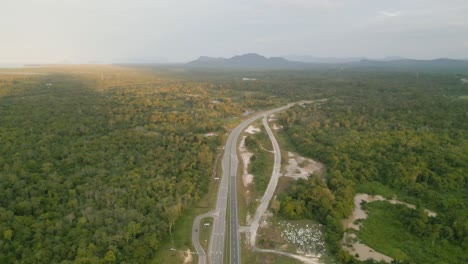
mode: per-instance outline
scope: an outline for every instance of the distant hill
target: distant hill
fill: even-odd
[[[367,58],[363,57],[348,57],[344,58],[332,57],[318,57],[306,55],[286,55],[288,56],[283,56],[287,59],[293,61],[309,63],[314,63],[335,64],[340,64],[342,63],[357,62]]]
[[[167,63],[169,62],[167,58],[163,57],[146,56],[148,57],[144,57],[124,58],[116,58],[112,60],[112,63],[121,64],[162,64]]]
[[[398,56],[387,56],[381,59],[377,59],[377,61],[388,61],[386,62],[391,61],[404,60],[408,60],[408,58],[406,58]]]
[[[223,58],[216,58],[205,56],[201,56],[195,61],[198,61],[198,63],[214,63],[221,62],[225,59]]]
[[[255,53],[247,53],[249,54],[239,55],[229,58],[218,58],[202,56],[195,60],[185,64],[185,67],[207,69],[250,69],[259,70],[304,69],[348,70],[346,69],[361,70],[396,71],[411,72],[443,72],[468,73],[468,61],[464,60],[457,60],[444,58],[431,60],[416,60],[393,56],[380,59],[367,59],[359,57],[345,58],[324,58],[308,57],[309,62],[297,61],[289,60],[282,57],[272,57],[268,58]],[[288,57],[299,59],[298,57]]]
[[[213,68],[244,68],[267,69],[279,69],[300,68],[309,67],[313,65],[301,62],[290,61],[281,57],[272,57],[268,58],[255,53],[249,53],[242,55],[238,55],[231,58],[217,58],[202,56],[197,59],[186,64],[186,66],[192,67]]]
[[[397,60],[384,61],[366,60],[362,60],[358,62],[354,62],[342,65],[346,67],[357,69],[379,70],[398,71],[410,71],[433,72],[454,72],[458,73],[463,72],[468,73],[468,61],[464,60],[459,60],[443,58],[439,58],[441,59],[427,60],[401,59]]]
[[[377,61],[390,61],[407,59],[402,57],[396,56],[389,56],[379,59],[371,59],[364,57],[318,57],[306,55],[286,55],[288,56],[283,56],[287,59],[293,61],[309,63],[315,63],[334,64],[338,64],[354,62],[358,62],[362,60],[368,60],[366,59]]]

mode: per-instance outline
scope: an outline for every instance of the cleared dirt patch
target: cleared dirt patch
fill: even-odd
[[[279,130],[280,129],[284,127],[282,126],[278,126],[275,122],[273,125],[273,130]]]
[[[190,249],[187,249],[184,253],[184,262],[182,263],[187,264],[191,264],[193,261],[193,259]]]
[[[281,231],[277,223],[267,219],[263,220],[267,222],[259,228],[258,237],[258,246],[262,248],[269,249],[276,249],[288,251],[288,249],[291,250],[290,246],[287,241],[283,237]]]
[[[350,254],[354,256],[358,259],[364,261],[371,258],[375,260],[380,261],[391,262],[393,259],[390,257],[380,253],[374,250],[368,246],[360,242],[355,234],[351,233],[344,233],[343,243],[344,247]]]
[[[259,128],[257,128],[252,125],[251,125],[244,131],[250,134],[255,134],[261,131],[261,129]]]
[[[389,200],[379,195],[357,194],[354,198],[354,210],[350,216],[342,221],[344,229],[350,229],[359,230],[361,226],[361,222],[366,219],[368,215],[366,211],[362,208],[361,204],[363,201],[367,202],[382,201],[386,201],[392,204],[401,204],[407,206],[408,208],[415,209],[415,205],[410,204],[400,201],[395,198]],[[360,242],[355,234],[349,232],[345,232],[342,242],[343,248],[353,255],[354,255],[360,260],[374,259],[380,261],[391,262],[393,259],[390,257],[375,251],[375,250],[368,246]],[[432,211],[425,209],[424,211],[431,217],[435,217],[436,213]]]
[[[243,166],[242,173],[242,179],[244,187],[246,187],[253,182],[253,175],[248,173],[248,167],[250,163],[250,160],[253,155],[253,153],[248,151],[245,145],[245,141],[247,137],[248,136],[243,136],[240,142],[239,148],[240,154],[242,161]]]
[[[285,168],[284,176],[299,179],[299,178],[306,179],[312,174],[322,175],[323,171],[324,165],[311,159],[300,156],[291,152],[288,152],[288,163]]]

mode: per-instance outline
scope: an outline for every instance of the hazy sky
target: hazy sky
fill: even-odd
[[[147,58],[154,59],[162,57],[172,61],[187,61],[202,55],[229,57],[238,54],[253,52],[268,56],[277,56],[295,54],[323,57],[365,56],[369,57],[402,56],[416,58],[435,58],[439,57],[468,58],[468,0],[229,0],[12,0],[0,0],[0,62],[86,62],[92,60],[108,62],[130,58],[141,59]]]

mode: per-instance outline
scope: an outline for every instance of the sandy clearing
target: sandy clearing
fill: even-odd
[[[351,215],[346,219],[342,221],[344,228],[351,228],[359,231],[360,226],[355,224],[354,225],[354,221],[360,219],[367,219],[367,212],[362,209],[361,205],[362,201],[370,202],[379,201],[386,201],[392,204],[401,204],[407,206],[408,208],[415,209],[415,205],[406,203],[393,198],[389,200],[380,195],[370,195],[360,193],[362,194],[357,194],[354,198],[354,209]],[[427,209],[423,210],[429,215],[427,216],[435,217],[437,214],[434,212]]]
[[[242,179],[244,187],[246,187],[253,182],[253,175],[248,173],[248,167],[250,163],[250,160],[253,155],[253,153],[247,151],[247,149],[245,145],[245,141],[247,137],[248,136],[243,136],[240,142],[239,147],[240,155],[242,159],[243,169],[242,175]]]
[[[272,217],[273,215],[273,213],[267,210],[263,215],[260,222],[259,228],[266,228],[268,225],[268,219]]]
[[[407,206],[408,208],[415,209],[415,205],[406,203],[398,200],[395,197],[389,200],[380,195],[370,195],[360,193],[362,194],[356,194],[354,198],[354,209],[352,213],[348,218],[343,220],[342,223],[345,230],[349,228],[359,230],[361,225],[354,222],[359,219],[363,220],[367,218],[368,214],[361,206],[362,201],[370,202],[379,201],[386,201],[392,204],[401,204]],[[386,262],[391,262],[393,259],[390,257],[380,253],[376,251],[370,247],[358,241],[357,235],[345,232],[342,242],[343,248],[353,255],[358,254],[358,259],[364,261],[368,259],[372,258],[376,260],[382,260]],[[437,214],[434,212],[427,209],[423,210],[429,215],[427,216],[435,217]],[[348,243],[350,246],[346,246]]]
[[[277,125],[275,122],[273,125],[273,130],[278,130],[282,128],[284,127],[282,126],[277,126]]]
[[[250,225],[252,220],[251,216],[249,212],[247,212],[246,215],[246,224],[247,232],[251,231],[250,230]],[[249,241],[248,239],[247,241]]]
[[[182,263],[186,264],[189,264],[193,262],[193,259],[190,249],[187,249],[184,253],[184,262]]]
[[[251,125],[244,131],[250,134],[254,134],[259,132],[262,130],[259,128],[257,128],[252,125]]]
[[[375,260],[380,261],[391,262],[393,259],[390,257],[376,251],[366,245],[359,242],[356,235],[351,233],[345,233],[343,240],[343,245],[344,249],[348,251],[350,254],[354,256],[358,259],[364,261],[371,258]],[[345,246],[346,242],[344,241],[349,241],[350,247]],[[357,254],[358,257],[356,257],[356,254]],[[351,242],[354,241],[356,242]]]
[[[309,175],[314,174],[321,175],[323,171],[324,165],[311,159],[300,156],[291,152],[288,152],[288,165],[286,165],[285,170],[284,176],[289,177],[296,179],[302,178],[307,179]]]
[[[273,133],[268,124],[268,117],[264,115],[263,124],[273,146],[274,160],[273,169],[271,177],[266,190],[258,206],[250,225],[241,229],[246,233],[246,244],[252,247],[253,251],[273,253],[283,255],[300,260],[304,263],[316,264],[320,263],[320,259],[309,256],[302,256],[276,250],[262,249],[257,248],[255,243],[258,229],[261,224],[260,221],[264,219],[263,215],[265,214],[268,205],[278,184],[278,179],[282,176],[281,171],[281,153],[279,145]],[[239,146],[239,149],[245,149],[245,139],[244,137],[243,147]],[[269,118],[273,118],[275,116],[270,114]],[[288,107],[290,107],[295,104],[288,104]],[[301,103],[308,103],[308,101],[304,101]],[[247,225],[249,221],[247,218]],[[311,169],[310,165],[308,169]],[[246,217],[250,218],[250,216]]]

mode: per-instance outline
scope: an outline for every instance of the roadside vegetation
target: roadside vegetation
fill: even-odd
[[[451,235],[452,230],[445,227],[441,227],[440,220],[434,217],[429,217],[421,208],[417,210],[411,209],[403,205],[393,205],[386,202],[373,202],[366,205],[369,211],[369,215],[358,234],[360,240],[369,245],[373,245],[374,249],[386,255],[392,256],[396,259],[416,263],[461,263],[465,262],[463,248],[453,244],[446,239],[441,239],[440,235],[445,236]]]
[[[262,264],[298,264],[302,263],[301,261],[285,256],[274,254],[255,252],[245,246],[245,242],[242,249],[242,263],[245,264],[255,263]]]
[[[282,215],[287,219],[313,218],[326,226],[325,236],[330,250],[337,255],[340,262],[347,263],[359,262],[341,248],[342,229],[340,220],[352,213],[355,190],[371,190],[374,194],[382,190],[384,195],[396,195],[421,208],[427,208],[438,213],[431,225],[421,225],[421,219],[407,218],[406,225],[421,227],[420,233],[412,233],[408,230],[397,229],[402,238],[408,231],[423,242],[412,245],[413,250],[405,250],[405,257],[400,259],[398,254],[390,256],[402,262],[423,263],[418,255],[429,244],[446,244],[452,253],[444,255],[446,263],[466,263],[466,257],[468,230],[467,193],[468,149],[466,116],[468,105],[458,98],[468,91],[451,75],[428,75],[419,79],[403,74],[380,74],[376,77],[364,76],[359,73],[339,79],[324,81],[317,90],[325,96],[333,95],[328,101],[307,106],[292,108],[279,117],[285,134],[293,144],[298,153],[323,162],[326,167],[326,183],[312,176],[308,181],[299,180],[288,188],[280,198]],[[387,221],[374,221],[372,225],[387,234],[394,227]],[[369,246],[374,247],[372,233],[367,233]],[[397,247],[403,251],[404,243]],[[326,92],[322,87],[331,87]],[[421,247],[419,251],[413,247]]]
[[[299,154],[324,163],[326,170],[323,177],[312,176],[307,180],[290,181],[282,194],[277,195],[279,216],[285,219],[312,219],[322,225],[327,249],[340,263],[360,263],[341,248],[343,230],[341,222],[353,210],[353,198],[357,191],[397,198],[438,213],[433,219],[426,219],[409,210],[392,205],[368,204],[369,215],[357,237],[401,263],[425,263],[428,254],[438,254],[440,263],[467,263],[468,237],[468,159],[467,86],[454,74],[423,74],[367,71],[300,71],[248,72],[258,81],[242,82],[243,72],[176,71],[159,67],[75,66],[58,68],[37,68],[38,75],[0,75],[0,263],[143,263],[172,260],[167,252],[173,246],[190,247],[191,215],[209,211],[209,202],[203,202],[205,195],[214,188],[212,178],[213,164],[230,128],[239,123],[244,112],[271,108],[298,100],[328,99],[312,104],[294,107],[277,116],[281,135],[290,148]],[[266,173],[266,180],[258,179],[258,192],[263,193],[269,178],[269,153],[262,151],[251,162],[252,175]],[[283,256],[243,252],[243,259],[258,263],[295,263]],[[248,148],[269,149],[259,134],[247,140]],[[399,235],[386,245],[378,244],[377,238],[392,232]],[[397,214],[404,214],[405,218],[397,219]]]
[[[233,104],[225,91],[207,83],[183,82],[158,76],[151,73],[118,67],[81,67],[38,69],[47,75],[0,75],[0,202],[0,263],[100,263],[104,262],[131,263],[135,262],[144,263],[154,258],[158,251],[166,245],[191,245],[180,241],[182,234],[174,229],[184,226],[177,223],[187,222],[190,228],[192,219],[179,217],[193,214],[185,209],[194,206],[209,189],[213,166],[219,147],[224,141],[224,120],[241,114],[242,110],[237,104]],[[218,136],[204,137],[207,132],[215,132]]]
[[[255,187],[256,198],[261,198],[266,189],[270,179],[272,170],[273,162],[273,155],[268,151],[272,151],[271,142],[263,126],[261,126],[261,131],[255,134],[246,137],[245,144],[248,150],[253,153],[253,155],[250,160],[249,168],[249,172],[253,175],[253,184]]]

